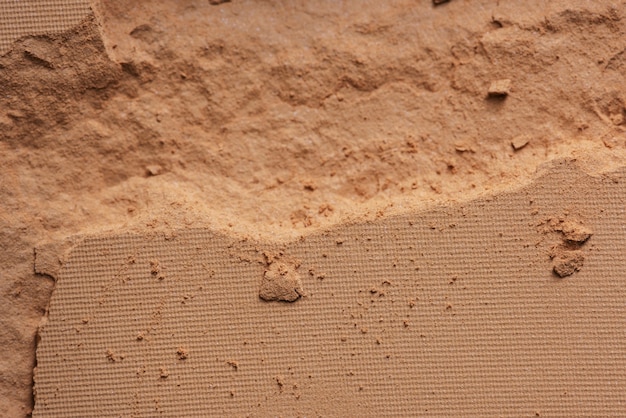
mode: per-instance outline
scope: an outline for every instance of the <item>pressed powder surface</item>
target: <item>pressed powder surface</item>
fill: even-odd
[[[446,265],[445,250],[467,260],[467,274],[478,282],[465,304],[509,283],[514,289],[507,300],[521,312],[524,295],[552,286],[619,285],[621,256],[609,243],[623,241],[623,221],[611,205],[623,204],[621,168],[625,159],[624,2],[507,2],[454,0],[436,6],[430,1],[357,2],[314,1],[264,2],[234,0],[227,2],[192,1],[60,3],[56,10],[69,10],[62,26],[34,28],[15,20],[7,36],[9,9],[2,10],[0,73],[0,177],[1,215],[0,341],[9,353],[0,360],[0,411],[9,416],[24,416],[33,408],[32,383],[37,329],[58,280],[40,350],[47,355],[36,384],[53,390],[47,374],[62,364],[49,360],[63,348],[45,344],[46,329],[54,342],[72,294],[62,292],[64,279],[70,287],[86,278],[61,266],[68,259],[85,271],[103,263],[104,273],[120,267],[100,258],[76,260],[82,237],[61,250],[68,237],[106,236],[95,241],[117,245],[117,233],[136,243],[181,235],[188,238],[163,242],[161,251],[178,254],[196,238],[202,247],[217,233],[219,253],[229,240],[256,242],[262,259],[223,286],[208,276],[189,276],[191,285],[246,299],[241,311],[231,303],[218,314],[261,315],[264,310],[285,309],[321,320],[326,309],[334,322],[369,281],[379,286],[394,266],[376,270],[364,261],[359,275],[342,271],[344,265],[368,259],[357,251],[329,263],[322,281],[307,271],[331,242],[326,234],[348,231],[352,240],[374,225],[396,224],[401,237],[412,237],[408,221],[429,217],[443,206],[454,212],[491,198],[490,212],[467,219],[449,244],[434,241],[422,264]],[[505,209],[515,216],[501,227],[537,252],[520,261],[493,259],[494,271],[509,272],[497,279],[474,267],[483,255],[459,249],[464,240],[476,247],[475,234]],[[469,312],[469,328],[450,323],[440,334],[455,352],[482,326],[490,330],[502,315],[513,320],[517,314],[502,307]],[[277,413],[315,413],[309,405],[346,385],[343,377],[326,382],[320,377],[300,397],[311,401],[300,409],[285,402]],[[481,379],[481,367],[468,359],[467,370],[477,387],[452,404],[460,414],[484,396],[487,387],[503,389],[504,381]],[[410,338],[401,327],[384,343],[418,380],[425,361],[402,352]],[[501,414],[550,410],[531,388],[517,399],[512,392],[494,397],[496,403],[519,399]],[[395,300],[413,298],[412,288],[450,279],[443,270],[409,275],[407,269]],[[603,367],[623,365],[616,334],[587,347]],[[540,188],[540,182],[559,188],[545,173],[561,173],[550,161],[557,159],[581,182],[548,198]],[[460,389],[456,377],[446,384],[429,369],[430,377],[404,388],[427,404],[423,384],[438,382],[447,392]],[[165,354],[155,349],[148,355],[147,373],[165,373],[169,385],[181,372],[156,363]],[[246,386],[259,377],[243,366],[263,357],[252,349],[245,359],[231,358]],[[125,376],[104,366],[136,365],[130,357],[118,363],[116,347],[105,347],[103,370],[120,380]],[[588,325],[607,332],[624,321],[623,312],[615,311],[612,323],[601,309]],[[219,406],[231,414],[272,414],[271,402],[262,409],[244,409],[255,402],[237,402]],[[568,385],[579,375],[547,356],[546,367]],[[620,295],[599,287],[586,306],[591,311]],[[564,238],[567,225],[591,229],[592,235],[581,243]],[[597,368],[589,376],[581,399],[602,399],[593,376],[605,369]],[[505,350],[523,347],[520,368],[541,356],[514,339]],[[519,322],[541,338],[547,327],[534,315]],[[530,196],[521,208],[497,205],[502,196]],[[162,265],[140,265],[135,280],[144,272],[158,284]],[[342,297],[317,299],[310,281],[332,293],[334,286]],[[425,310],[421,323],[435,323],[449,313]],[[616,393],[605,399],[608,414],[624,403]],[[382,241],[372,244],[372,253],[401,250]],[[168,282],[167,269],[161,282],[177,295],[185,282]],[[603,244],[614,258],[593,257],[594,246]],[[258,390],[295,391],[288,382],[267,389],[263,380]],[[438,216],[437,230],[462,222]],[[441,392],[429,396],[434,408],[446,406]],[[576,404],[564,403],[566,413],[586,415]],[[333,355],[356,357],[338,342]],[[263,252],[265,247],[285,250],[284,259]],[[445,350],[427,361],[444,367]],[[385,403],[381,385],[368,399]],[[300,238],[312,243],[304,255],[297,249]],[[270,281],[265,294],[270,302],[258,298],[263,280]],[[37,246],[41,266],[33,272],[33,249]],[[552,237],[549,247],[527,234]],[[578,315],[557,306],[549,314]],[[364,341],[353,350],[374,354]],[[498,415],[483,401],[481,413]],[[84,287],[85,302],[93,296],[93,287]],[[521,223],[519,213],[538,212]],[[478,344],[476,352],[488,357],[490,351]],[[276,297],[296,300],[291,304],[271,301]],[[215,315],[191,308],[188,315]],[[547,199],[543,207],[532,207],[536,199]],[[46,403],[53,405],[50,393],[42,389]],[[603,227],[615,233],[609,237],[598,233]],[[318,412],[332,416],[331,404]],[[616,377],[615,388],[623,391],[623,381]],[[382,322],[396,315],[390,307]],[[408,376],[388,371],[402,381]],[[148,413],[142,399],[138,411]],[[33,34],[15,40],[15,33]],[[484,237],[494,245],[497,235]],[[371,407],[384,413],[383,404]],[[190,348],[188,362],[196,361]]]
[[[58,277],[46,323],[41,328],[35,376],[35,417],[157,416],[510,416],[622,416],[626,402],[626,345],[621,337],[626,317],[623,250],[626,241],[624,212],[626,172],[622,169],[596,178],[583,173],[572,162],[562,161],[546,169],[533,185],[512,193],[335,228],[286,243],[237,239],[198,226],[166,233],[95,235],[76,243]],[[562,279],[553,273],[552,249],[568,244],[577,234],[561,225],[574,224],[590,236],[573,249],[584,261],[575,274]],[[297,300],[285,292],[287,302],[268,302],[266,278],[276,281],[282,267],[286,285],[302,294]],[[293,281],[294,269],[301,277]]]

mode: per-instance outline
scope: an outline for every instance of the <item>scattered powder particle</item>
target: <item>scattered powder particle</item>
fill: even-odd
[[[516,151],[520,150],[526,146],[527,146],[530,141],[530,137],[526,135],[519,135],[512,140],[511,143],[512,148]]]
[[[188,352],[185,348],[181,347],[180,346],[177,350],[176,354],[177,354],[179,360],[186,360],[188,357]]]
[[[150,260],[150,268],[151,274],[155,276],[159,274],[160,270],[160,265],[158,260]]]
[[[334,207],[332,205],[328,204],[323,204],[319,206],[318,213],[326,217],[330,216],[330,214],[334,211]]]
[[[488,96],[493,97],[506,97],[510,93],[511,83],[511,79],[499,79],[501,80],[496,80],[491,83],[488,90]]]
[[[156,176],[163,173],[163,168],[159,165],[150,165],[146,167],[146,171],[149,176]]]
[[[474,152],[473,148],[471,146],[466,143],[462,142],[456,142],[454,146],[456,151],[460,153],[467,152]]]
[[[285,261],[272,261],[265,272],[261,284],[259,291],[259,297],[266,301],[278,301],[293,302],[300,298],[304,293],[299,273],[296,270],[296,265]]]
[[[166,368],[162,367],[160,369],[160,378],[164,379],[168,378],[169,374],[168,370]]]
[[[162,272],[162,266],[161,266],[159,261],[155,259],[154,260],[150,260],[150,269],[151,275],[155,277],[159,280],[163,280],[165,277]]]
[[[225,362],[235,370],[238,370],[239,364],[237,361],[231,360],[229,360]]]
[[[303,185],[304,190],[309,191],[315,191],[317,188],[317,186],[315,182],[311,180],[308,180],[304,182]]]
[[[106,357],[110,362],[114,362],[116,361],[113,350],[107,349],[106,352]]]
[[[558,254],[554,256],[553,261],[553,271],[561,278],[569,276],[580,270],[582,268],[584,261],[584,257],[581,251],[577,250],[571,251],[562,251]]]
[[[282,376],[276,376],[275,379],[276,382],[279,387],[280,391],[282,391],[285,384],[284,379]]]

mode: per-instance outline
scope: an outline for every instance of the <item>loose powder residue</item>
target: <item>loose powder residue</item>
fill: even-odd
[[[626,155],[626,56],[624,50],[626,3],[553,0],[524,2],[399,0],[379,2],[292,1],[288,2],[212,1],[96,1],[36,1],[11,5],[0,13],[0,206],[0,342],[8,354],[0,359],[0,411],[7,416],[27,416],[33,408],[32,386],[38,323],[46,321],[52,290],[63,291],[66,262],[64,241],[80,246],[87,235],[144,236],[173,243],[192,228],[222,233],[235,243],[254,240],[260,248],[278,247],[353,224],[367,225],[357,243],[338,236],[322,254],[287,254],[250,266],[247,294],[268,313],[292,311],[316,304],[321,291],[328,292],[319,310],[342,311],[332,300],[352,301],[343,287],[360,278],[359,264],[373,260],[394,270],[427,271],[435,263],[413,254],[411,262],[375,248],[358,260],[353,257],[381,234],[391,241],[403,239],[408,223],[398,230],[376,230],[388,218],[443,207],[459,212],[475,199],[495,199],[560,173],[559,164],[569,167],[557,194],[563,200],[546,202],[526,224],[510,218],[516,229],[508,238],[521,246],[516,255],[535,247],[545,252],[525,269],[539,266],[549,276],[537,286],[583,286],[623,233],[621,215],[611,208],[624,204],[618,189]],[[139,255],[146,242],[128,250],[93,302],[94,309],[133,296],[120,290],[153,285],[177,295],[176,304],[194,310],[203,288],[229,299],[214,282],[219,265],[195,264],[197,248],[188,247],[185,260],[174,266],[171,253]],[[167,357],[136,367],[162,385],[170,384],[203,350],[184,341],[162,341],[154,328],[167,325],[173,308],[166,297],[154,301],[148,293],[135,309],[150,306],[150,319],[126,335],[133,344],[160,344]],[[345,340],[356,352],[373,333],[392,362],[394,349],[413,350],[374,319],[381,304],[365,300],[345,316],[369,332]],[[454,319],[462,308],[453,294],[419,295],[423,276],[401,295],[371,297],[377,301],[412,300],[424,311],[440,309]],[[441,280],[462,291],[470,271],[488,271],[490,262],[471,252],[463,265]],[[92,352],[103,364],[121,371],[132,363],[128,347],[112,345]],[[308,375],[292,380],[296,364],[278,373],[292,402],[306,401]],[[492,336],[491,322],[509,308],[497,300],[485,300],[487,310],[479,335]],[[83,337],[104,324],[86,311],[71,331]],[[462,231],[468,224],[456,219],[454,228],[438,217],[423,221],[436,226],[427,233]],[[120,248],[103,246],[96,256],[107,270]],[[191,264],[205,281],[176,294],[188,278]],[[316,386],[316,397],[329,397],[346,382],[331,379],[327,390]],[[435,385],[429,393],[406,393],[415,399],[452,396]],[[398,316],[401,330],[427,326],[421,319]],[[219,394],[230,400],[245,397],[245,390],[233,387]],[[584,203],[571,197],[598,191],[595,202]],[[533,365],[536,359],[522,347],[518,360]],[[550,394],[561,400],[571,397],[573,388]],[[247,366],[234,351],[223,358],[238,358],[240,376]],[[477,289],[469,305],[490,297]],[[152,408],[165,409],[165,398],[150,400]],[[414,341],[435,342],[418,329]],[[511,330],[515,323],[500,323],[492,329]],[[554,342],[545,340],[545,351],[555,351]],[[608,261],[619,272],[620,256]],[[346,364],[359,357],[346,350]],[[356,393],[369,394],[364,380]],[[415,245],[403,241],[393,252]],[[339,270],[347,282],[332,280]],[[444,345],[430,348],[447,356]],[[250,337],[248,348],[261,343]],[[298,301],[292,305],[265,301]],[[69,362],[69,351],[57,355]],[[474,383],[452,392],[461,394]],[[450,341],[452,330],[439,341]],[[216,317],[229,317],[227,308]]]

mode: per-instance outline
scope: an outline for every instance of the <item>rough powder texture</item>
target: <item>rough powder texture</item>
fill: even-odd
[[[359,374],[366,399],[368,379],[388,377],[378,391],[393,391],[404,382],[402,363],[385,370],[385,354],[393,359],[425,337],[433,349],[411,376],[433,383],[427,391],[408,385],[406,394],[427,403],[459,395],[458,415],[464,415],[462,399],[490,399],[491,394],[519,394],[507,415],[534,414],[543,390],[537,385],[513,391],[505,373],[466,394],[484,372],[466,362],[468,381],[459,381],[451,371],[423,367],[452,356],[470,361],[453,342],[459,330],[468,329],[492,345],[501,333],[519,339],[526,311],[549,316],[538,332],[567,329],[586,331],[582,317],[593,319],[595,340],[529,340],[491,352],[478,344],[474,353],[494,371],[507,364],[522,374],[546,370],[552,406],[577,397],[610,409],[621,401],[607,388],[588,399],[573,382],[604,370],[623,394],[622,365],[608,357],[569,374],[563,387],[558,372],[571,358],[592,360],[600,353],[620,353],[612,328],[624,314],[614,310],[611,321],[594,309],[608,293],[590,294],[601,285],[621,296],[620,257],[599,257],[596,245],[610,250],[613,237],[599,232],[623,233],[623,222],[606,201],[585,209],[576,199],[597,191],[596,200],[622,198],[626,118],[625,1],[465,1],[399,0],[380,2],[342,1],[110,1],[30,2],[32,9],[0,10],[0,184],[0,343],[6,352],[0,359],[0,416],[26,416],[34,407],[32,390],[38,327],[46,316],[56,278],[59,301],[64,276],[72,287],[86,276],[64,272],[70,259],[84,268],[110,272],[114,260],[102,255],[79,263],[72,249],[87,236],[108,233],[113,246],[121,232],[173,240],[180,231],[200,229],[203,243],[214,233],[227,240],[249,240],[287,257],[272,262],[256,254],[237,254],[240,263],[258,263],[237,277],[194,276],[189,279],[225,304],[236,285],[245,309],[298,310],[321,293],[320,305],[306,314],[334,317],[332,338],[347,338],[341,367],[332,370]],[[535,207],[542,190],[520,203],[538,216],[523,222],[513,206],[503,234],[520,246],[519,264],[499,264],[497,233],[490,237],[489,257],[467,252],[462,264],[456,251],[477,238],[460,232],[412,268],[435,268],[447,255],[467,271],[433,271],[434,276],[407,276],[394,294],[395,306],[413,299],[415,318],[395,317],[393,309],[363,310],[381,300],[389,303],[388,272],[422,256],[380,242],[366,255],[353,246],[362,229],[296,252],[298,239],[369,223],[385,236],[384,224],[394,217],[417,213],[442,207],[455,211],[477,198],[498,202],[503,194],[537,181],[549,161],[567,161],[585,182],[571,185],[551,207]],[[124,264],[102,284],[102,310],[112,306],[111,298],[138,297],[118,290],[127,265],[130,277],[149,286],[165,286],[188,305],[196,288],[184,288],[182,248],[172,244],[162,253],[135,255],[124,246]],[[141,370],[125,341],[148,341],[150,325],[181,318],[168,316],[169,299],[142,298],[151,307],[147,321],[108,347],[93,347],[103,368],[121,373],[129,363]],[[310,356],[295,345],[290,364],[267,370],[278,394],[327,399],[347,382],[337,374],[305,392],[308,376],[297,369],[296,358]],[[175,384],[181,368],[205,358],[194,349],[195,340],[162,341],[145,367],[157,384]],[[465,272],[481,284],[462,303],[486,305],[485,311],[472,310],[471,327],[446,321],[458,310],[453,294],[432,290],[429,296],[419,296],[418,288],[452,282],[457,288]],[[242,373],[261,350],[260,337],[243,337],[256,351],[243,362],[230,350],[217,360],[227,373]],[[262,298],[265,280],[283,280],[281,297],[302,296],[294,303],[266,303]],[[102,316],[79,318],[71,325],[103,337],[109,330]],[[406,339],[398,328],[388,337],[382,331],[391,319],[429,328]],[[356,253],[361,261],[385,255],[384,268],[360,276]],[[527,309],[524,298],[536,285],[555,294]],[[219,384],[220,396],[235,399],[250,388],[205,381],[206,385]],[[50,25],[30,27],[32,16],[52,16],[44,10],[65,10],[65,19],[42,18]],[[433,217],[433,231],[446,231],[461,218]],[[389,348],[370,371],[358,369],[380,347]],[[80,352],[55,352],[48,346],[46,353],[83,361]],[[346,391],[337,402],[347,407],[356,395]],[[572,406],[554,415],[588,415]],[[294,412],[285,402],[281,411],[259,410],[261,415]],[[478,215],[467,222],[475,228],[489,220]],[[224,319],[233,303],[210,313]],[[521,344],[528,349],[511,358],[505,354]],[[234,250],[221,240],[218,246],[230,258]],[[300,315],[285,317],[283,333]],[[542,254],[524,254],[526,246],[540,249]],[[51,384],[42,370],[37,385]],[[357,337],[337,325],[357,327]],[[140,402],[154,398],[136,389]],[[280,274],[279,260],[293,262]],[[329,247],[345,253],[333,260]],[[58,312],[66,312],[70,305],[57,302]],[[223,408],[237,415],[255,411]],[[578,292],[554,290],[572,284]],[[202,261],[190,260],[189,266],[202,269]],[[594,282],[598,273],[614,280]],[[505,291],[508,286],[521,286],[518,293]],[[61,326],[59,315],[49,329]]]

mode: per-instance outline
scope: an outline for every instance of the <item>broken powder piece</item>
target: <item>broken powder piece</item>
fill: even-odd
[[[272,261],[265,272],[261,284],[259,291],[259,297],[266,301],[280,301],[293,302],[300,298],[304,293],[299,273],[296,270],[296,265],[285,261]]]
[[[510,79],[499,79],[501,80],[496,80],[492,82],[488,90],[488,96],[493,97],[506,97],[510,93],[511,81]]]
[[[517,151],[525,147],[530,141],[530,137],[526,135],[520,135],[516,137],[511,141],[511,145],[514,150]]]
[[[572,243],[582,244],[588,240],[592,236],[592,231],[579,222],[570,220],[566,220],[560,224],[557,230],[560,230],[566,240]]]
[[[569,276],[580,270],[582,268],[584,261],[584,257],[581,251],[564,251],[559,254],[553,258],[553,270],[555,274],[562,278]]]
[[[467,152],[474,152],[474,151],[468,144],[460,142],[458,142],[454,144],[455,150],[460,153]]]
[[[159,274],[160,270],[160,265],[158,260],[154,259],[155,260],[150,260],[150,270],[151,274],[155,276]]]
[[[181,347],[179,347],[176,353],[180,361],[181,360],[186,360],[188,357],[188,352],[185,348]]]
[[[160,369],[160,378],[165,379],[169,376],[169,373],[166,368],[162,367]]]
[[[451,0],[433,0],[433,4],[436,5],[442,4],[447,2]]]
[[[146,167],[146,171],[149,176],[156,176],[162,173],[163,172],[163,168],[159,165],[149,165],[147,166]]]

